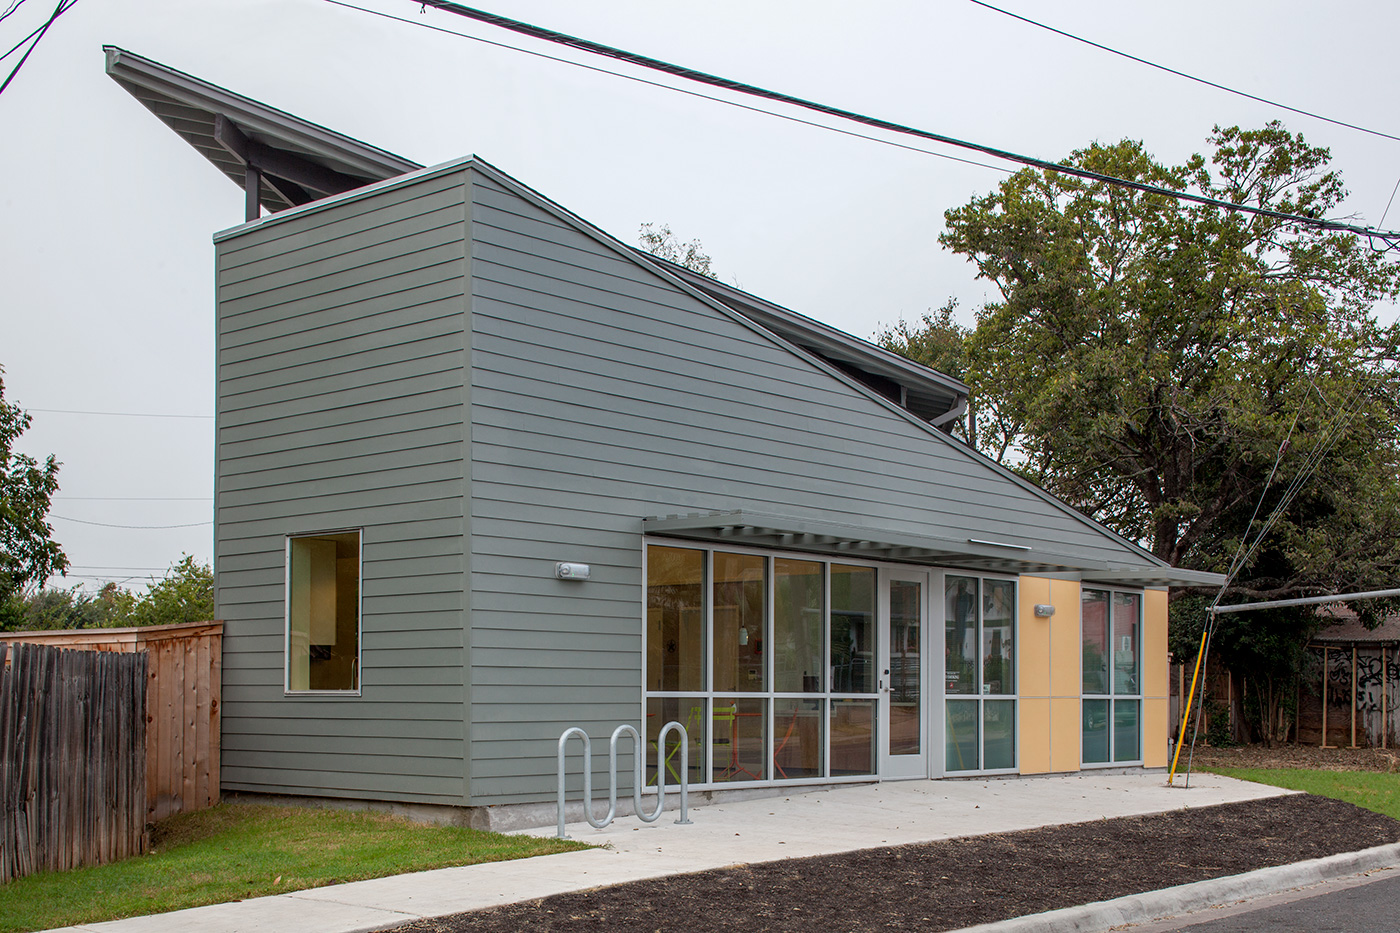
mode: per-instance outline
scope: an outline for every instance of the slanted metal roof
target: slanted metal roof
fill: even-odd
[[[705,542],[813,552],[832,556],[924,564],[1003,574],[1072,573],[1089,582],[1128,586],[1186,586],[1217,585],[1223,578],[1217,574],[1178,570],[1165,565],[1132,567],[1080,560],[1030,544],[892,533],[888,529],[826,521],[802,519],[747,510],[644,518],[643,533]]]
[[[964,413],[970,388],[961,381],[847,333],[671,262],[656,259],[689,284],[791,342],[829,361],[922,419],[943,426],[948,417]]]
[[[259,188],[259,204],[273,212],[423,168],[419,164],[114,46],[104,46],[107,73],[160,119],[240,187],[244,187],[250,161],[257,168],[264,182]]]

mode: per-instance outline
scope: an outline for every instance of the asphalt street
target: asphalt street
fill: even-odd
[[[1134,933],[1282,933],[1378,933],[1400,929],[1400,872],[1391,870],[1348,882],[1331,883],[1301,892],[1291,892],[1212,912],[1216,919],[1178,918],[1177,923],[1189,919],[1186,925],[1165,921],[1134,928]]]

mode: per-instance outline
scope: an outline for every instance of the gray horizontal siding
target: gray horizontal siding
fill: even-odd
[[[603,738],[620,722],[641,722],[641,520],[645,515],[748,509],[885,527],[891,533],[998,538],[1095,559],[1132,559],[1120,544],[970,454],[864,394],[816,362],[679,289],[492,179],[472,173],[472,320],[471,756],[473,802],[488,803],[546,799],[553,789],[555,744],[562,729],[576,724]],[[592,565],[592,580],[575,585],[553,579],[554,561],[577,560]]]
[[[461,804],[465,796],[465,525],[466,207],[460,171],[265,221],[219,243],[218,457],[216,554],[218,615],[225,619],[223,706],[223,785],[232,790]],[[284,547],[287,534],[363,528],[361,690],[359,697],[284,697],[285,599]]]

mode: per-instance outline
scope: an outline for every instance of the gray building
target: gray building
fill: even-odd
[[[216,604],[224,623],[222,785],[226,791],[478,808],[551,801],[557,739],[571,725],[603,738],[623,722],[643,731],[649,782],[680,777],[679,745],[656,746],[663,722],[686,725],[691,786],[708,790],[1165,764],[1167,707],[1165,586],[1217,579],[1172,569],[947,434],[966,408],[967,388],[959,382],[781,307],[630,248],[477,157],[426,168],[122,50],[108,48],[108,74],[248,192],[248,222],[217,234],[217,357]]]

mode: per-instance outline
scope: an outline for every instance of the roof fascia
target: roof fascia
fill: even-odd
[[[105,45],[106,69],[109,76],[165,95],[184,104],[228,116],[246,130],[266,134],[311,151],[330,155],[372,178],[402,174],[423,168],[420,164],[172,68],[115,46]]]
[[[949,446],[969,459],[986,467],[1080,523],[1125,549],[1151,566],[1165,568],[1171,566],[1143,548],[1081,513],[1066,503],[1005,467],[959,441],[870,389],[817,356],[796,345],[690,284],[633,248],[621,242],[582,218],[478,157],[474,161],[472,167],[569,224],[613,251],[678,287],[684,292],[791,352]]]

